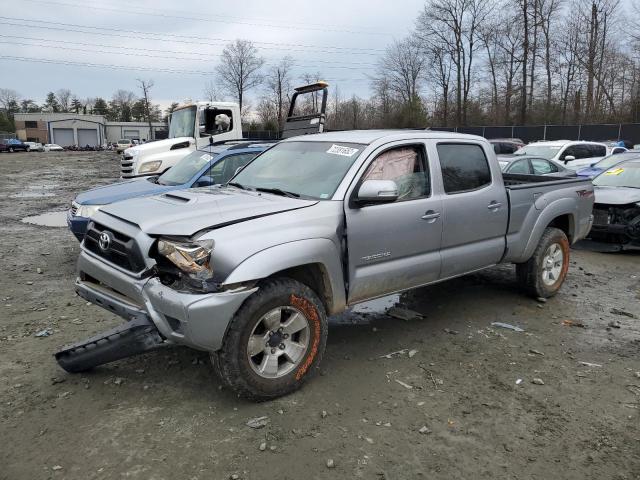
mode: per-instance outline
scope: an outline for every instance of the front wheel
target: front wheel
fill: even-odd
[[[14,148],[12,147],[10,147],[8,151],[11,153],[15,152],[14,151]]]
[[[307,286],[289,278],[268,279],[261,284],[259,290],[244,303],[232,319],[224,339],[222,349],[211,354],[212,361],[217,372],[225,384],[233,389],[241,396],[255,400],[267,400],[288,394],[296,390],[317,371],[325,349],[328,327],[325,309],[317,295]]]
[[[532,296],[546,298],[553,296],[557,293],[565,280],[569,265],[570,248],[568,238],[562,230],[556,228],[548,227],[544,232],[532,256],[527,262],[516,265],[517,278],[522,287]]]

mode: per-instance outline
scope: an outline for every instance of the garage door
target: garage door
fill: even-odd
[[[75,144],[74,140],[74,136],[73,129],[67,128],[53,128],[53,143],[62,146],[71,146]]]
[[[125,139],[126,139],[135,140],[133,139],[139,140],[140,138],[139,130],[124,130],[123,133]]]
[[[98,145],[97,130],[95,129],[77,129],[78,139],[78,145],[83,147],[87,145],[94,147]]]

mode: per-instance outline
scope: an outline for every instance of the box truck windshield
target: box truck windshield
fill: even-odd
[[[169,138],[188,137],[194,137],[195,120],[196,112],[196,106],[190,106],[192,107],[187,107],[174,111],[171,116],[169,131]]]

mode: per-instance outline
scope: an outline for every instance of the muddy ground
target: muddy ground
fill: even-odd
[[[353,478],[376,479],[496,479],[640,479],[640,264],[639,254],[602,254],[574,250],[568,280],[559,295],[543,304],[523,296],[514,285],[513,267],[504,266],[439,285],[375,301],[332,321],[322,372],[299,392],[274,402],[255,404],[237,399],[215,379],[205,354],[177,346],[98,368],[90,374],[68,375],[57,366],[52,356],[58,347],[117,325],[119,319],[77,297],[73,292],[74,265],[80,246],[66,228],[48,228],[21,223],[22,217],[67,209],[76,192],[116,180],[119,160],[113,153],[0,153],[0,413],[0,479],[294,479]],[[409,321],[392,318],[386,310],[396,304],[424,315]],[[257,430],[245,426],[248,419],[268,415],[269,425]],[[522,333],[490,325],[498,320],[524,328]],[[45,328],[53,332],[49,337],[34,336]]]

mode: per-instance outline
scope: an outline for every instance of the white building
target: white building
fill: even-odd
[[[89,115],[70,113],[18,113],[14,115],[17,137],[24,141],[33,141],[43,143],[53,143],[63,146],[70,146],[74,145],[83,146],[89,145],[94,146],[118,141],[123,138],[134,140],[150,140],[166,138],[167,126],[164,122],[152,122],[150,131],[149,124],[142,122],[110,122],[102,115]]]

